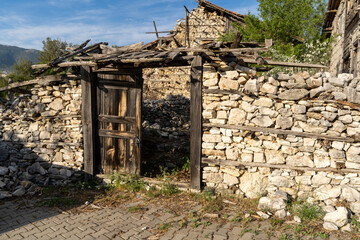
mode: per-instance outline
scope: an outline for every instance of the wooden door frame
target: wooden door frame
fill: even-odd
[[[84,165],[85,179],[87,180],[90,176],[94,176],[96,172],[96,168],[95,164],[98,157],[97,143],[98,139],[97,134],[97,105],[96,82],[96,75],[89,66],[84,66],[80,68],[81,78],[82,104],[82,120],[84,155]]]
[[[202,90],[203,68],[203,58],[200,56],[195,56],[191,64],[190,79],[191,90],[190,117],[191,122],[190,135],[190,187],[194,189],[201,189],[201,167],[202,145]],[[96,75],[90,67],[81,67],[82,105],[82,118],[84,146],[84,170],[87,176],[94,176],[96,173],[96,161],[99,157],[97,144],[98,140],[97,127],[97,105],[96,82]],[[141,112],[137,114],[141,115]]]
[[[190,116],[191,125],[190,132],[190,187],[194,189],[201,189],[201,166],[202,144],[202,89],[203,67],[203,60],[201,56],[196,56],[193,60],[191,65],[190,78],[191,89]]]

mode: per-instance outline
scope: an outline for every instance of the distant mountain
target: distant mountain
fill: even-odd
[[[13,64],[17,62],[19,59],[23,58],[32,61],[34,64],[38,62],[37,58],[39,51],[34,49],[26,49],[14,46],[2,45],[0,43],[0,72],[2,71],[11,72]]]

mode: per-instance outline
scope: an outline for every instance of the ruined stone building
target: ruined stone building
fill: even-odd
[[[329,36],[333,36],[334,40],[330,68],[330,72],[334,75],[341,73],[351,73],[357,76],[359,69],[359,58],[358,54],[359,44],[358,45],[359,37],[359,23],[359,1],[355,0],[329,0],[323,31]]]
[[[156,99],[160,100],[173,93],[181,93],[180,88],[191,98],[178,106],[182,112],[181,105],[188,104],[189,113],[190,169],[189,188],[214,187],[221,190],[252,198],[267,194],[274,196],[280,190],[294,197],[305,199],[310,197],[322,206],[336,207],[338,200],[351,203],[360,202],[360,108],[356,103],[359,94],[357,80],[352,74],[340,74],[337,78],[326,72],[320,72],[312,76],[306,72],[291,75],[259,76],[253,68],[249,68],[245,63],[254,61],[252,52],[265,50],[261,48],[250,49],[245,47],[231,49],[223,43],[207,42],[191,47],[182,46],[181,32],[176,35],[147,44],[113,49],[99,43],[79,50],[48,64],[34,66],[44,71],[54,66],[62,70],[73,67],[73,74],[46,76],[24,83],[16,83],[0,89],[0,91],[16,89],[26,85],[34,85],[31,91],[12,102],[0,103],[0,184],[1,194],[8,196],[35,192],[36,185],[61,184],[78,179],[85,173],[92,175],[117,171],[140,174],[143,162],[141,151],[143,147],[143,106],[162,102],[145,102],[147,96],[157,90]],[[171,119],[152,123],[153,129],[167,142],[179,135],[170,127],[164,128],[160,126]],[[202,0],[199,8],[193,11],[195,17],[210,20],[227,16],[201,6]],[[323,68],[325,66],[285,63],[289,66]],[[167,79],[157,87],[147,82]],[[267,64],[285,64],[268,60]],[[178,47],[167,47],[179,43]],[[181,70],[181,77],[176,77]]]

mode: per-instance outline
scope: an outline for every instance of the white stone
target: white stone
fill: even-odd
[[[233,149],[226,149],[225,154],[226,152],[226,158],[229,160],[237,160],[239,155],[239,151],[237,149],[231,148]]]
[[[331,231],[337,231],[338,229],[338,228],[334,223],[328,222],[324,222],[323,227],[325,229]]]
[[[340,116],[339,119],[340,121],[346,124],[349,124],[353,122],[352,116],[350,115],[343,115],[345,116]]]
[[[257,108],[257,107],[252,105],[245,101],[244,100],[241,104],[242,109],[245,111],[250,113],[255,112],[255,111]]]
[[[221,135],[205,134],[203,134],[203,141],[209,143],[218,143],[222,141]]]
[[[238,71],[227,71],[226,73],[226,77],[233,80],[238,79],[240,74],[239,73]]]
[[[360,201],[356,201],[358,202],[352,202],[350,205],[350,207],[351,211],[358,215],[360,215]]]
[[[287,217],[287,211],[285,209],[281,209],[281,210],[276,211],[274,215],[276,215],[274,216],[281,219]]]
[[[256,125],[262,127],[269,127],[273,125],[274,123],[274,121],[268,116],[257,116],[257,117],[251,120],[251,122],[252,122]]]
[[[267,107],[272,107],[273,105],[273,100],[269,98],[264,97],[260,97],[260,98],[255,100],[253,104],[256,106]]]
[[[275,117],[279,114],[277,112],[269,108],[265,107],[261,107],[260,106],[259,111],[261,115],[266,115],[271,117]]]
[[[349,211],[344,207],[338,207],[336,211],[329,213],[326,214],[324,218],[325,223],[326,222],[329,222],[334,224],[338,227],[342,227],[348,223]]]
[[[260,91],[268,94],[277,94],[278,90],[278,87],[270,84],[268,83],[264,83],[260,90]]]
[[[315,195],[318,200],[323,201],[329,199],[334,199],[339,197],[341,193],[341,186],[337,186],[333,187],[330,185],[324,185],[322,186],[321,186],[317,189],[314,191]]]
[[[269,215],[263,212],[259,211],[257,211],[257,213],[261,218],[265,219],[269,219],[271,217]]]
[[[283,199],[279,197],[275,198],[265,197],[260,198],[258,208],[258,209],[265,210],[273,210],[277,211],[278,210],[284,209],[286,208],[286,204],[284,200]]]
[[[318,168],[325,168],[330,166],[331,162],[329,157],[323,156],[318,155],[314,154],[314,163],[317,169]]]
[[[219,173],[215,173],[211,172],[212,173],[205,173],[207,172],[203,173],[203,178],[207,180],[208,182],[213,183],[222,183],[223,179],[222,176],[223,175]]]
[[[218,83],[218,78],[210,78],[212,79],[205,80],[203,83],[203,85],[207,87],[216,86]]]
[[[61,110],[64,108],[63,104],[63,100],[61,98],[57,98],[49,104],[49,107],[54,110],[57,111]]]
[[[255,152],[254,155],[254,162],[258,162],[263,163],[265,162],[264,153],[262,152]]]
[[[220,83],[219,81],[219,85],[220,89],[231,90],[238,90],[239,85],[238,81],[232,80],[225,78],[221,78]]]
[[[345,200],[349,202],[355,202],[360,201],[360,192],[353,188],[348,186],[344,186],[342,190],[342,191],[340,198]]]
[[[282,153],[276,150],[272,150],[266,149],[265,151],[266,161],[267,163],[272,164],[284,164],[286,161]]]
[[[232,186],[238,184],[239,182],[238,178],[229,174],[225,173],[224,176],[224,183],[230,185],[228,186]]]
[[[292,127],[293,125],[293,118],[289,117],[278,116],[276,119],[276,125],[280,127],[282,129],[288,129]]]
[[[231,109],[230,112],[229,119],[228,123],[231,124],[235,124],[235,125],[239,124],[243,124],[245,122],[246,118],[246,112],[240,109]]]
[[[333,141],[335,142],[332,143],[332,147],[338,150],[343,150],[344,146],[344,143],[340,142]]]
[[[244,87],[245,91],[249,93],[253,93],[253,94],[257,95],[260,88],[258,81],[255,79],[253,80],[251,80],[247,81]]]
[[[290,187],[294,185],[294,184],[291,179],[290,181],[288,177],[280,176],[270,176],[268,177],[269,179],[269,184],[276,185],[274,186],[281,187]]]
[[[312,184],[315,186],[319,186],[327,184],[329,184],[331,180],[330,178],[320,175],[316,175],[314,176],[313,176],[312,180]]]
[[[264,193],[267,186],[267,178],[264,177],[261,173],[257,172],[253,173],[245,172],[240,178],[240,186],[239,184],[240,190],[244,192],[246,197],[251,198],[255,198],[259,197],[263,193]]]
[[[310,158],[309,156],[305,155],[302,156],[297,154],[297,155],[292,156],[288,156],[286,159],[286,164],[290,166],[310,167],[314,167],[314,163],[313,162]]]
[[[244,162],[252,162],[253,160],[253,154],[251,153],[242,153],[241,156],[241,161]]]
[[[297,176],[295,177],[295,181],[300,185],[311,185],[312,182],[311,181],[312,176],[308,176],[304,175],[306,176]]]

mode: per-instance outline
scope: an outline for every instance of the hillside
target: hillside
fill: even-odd
[[[35,63],[37,62],[37,56],[39,51],[34,49],[26,49],[14,46],[2,45],[0,43],[0,72],[5,71],[10,72],[14,63],[20,59],[23,58],[27,59]]]

